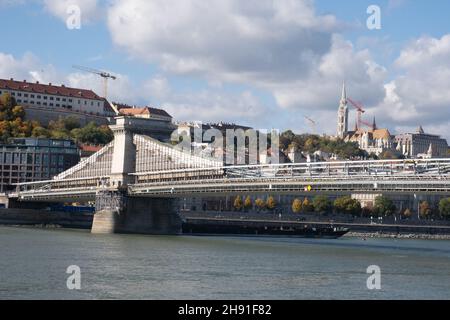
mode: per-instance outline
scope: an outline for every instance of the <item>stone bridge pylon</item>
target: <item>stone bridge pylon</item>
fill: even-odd
[[[84,160],[74,167],[55,177],[56,181],[60,180],[66,183],[94,180],[96,184],[95,195],[96,211],[94,217],[92,229],[92,233],[129,233],[152,234],[178,234],[181,230],[181,221],[177,212],[177,199],[168,197],[161,198],[130,195],[127,188],[136,182],[136,174],[144,172],[157,172],[207,166],[220,166],[220,163],[212,159],[202,158],[196,159],[192,156],[169,145],[149,137],[161,137],[161,140],[168,140],[173,128],[159,127],[157,122],[150,123],[148,119],[143,119],[127,117],[117,117],[115,123],[110,126],[114,134],[114,140],[88,159]]]

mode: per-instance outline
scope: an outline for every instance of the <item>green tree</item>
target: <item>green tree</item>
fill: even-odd
[[[379,216],[385,216],[392,215],[394,214],[396,210],[396,206],[394,205],[393,201],[386,197],[382,196],[379,196],[375,198],[374,209],[374,213]]]
[[[266,203],[266,207],[270,210],[271,210],[275,209],[276,205],[277,205],[275,200],[274,197],[270,196],[267,199]]]
[[[445,218],[449,218],[450,216],[450,198],[444,198],[440,200],[439,205],[439,211],[441,215]]]
[[[362,210],[361,205],[361,203],[356,199],[352,199],[351,196],[342,196],[344,197],[337,198],[334,202],[334,207],[337,212],[346,214],[357,215],[361,215]]]
[[[31,136],[33,137],[42,138],[48,138],[50,137],[50,133],[48,129],[45,128],[40,126],[37,126],[33,128]]]
[[[235,200],[234,201],[234,208],[239,211],[240,210],[242,209],[243,205],[242,198],[240,196],[236,196]]]
[[[245,199],[244,204],[244,208],[248,210],[249,209],[252,207],[252,201],[250,197],[251,196],[247,196]]]
[[[295,213],[300,213],[302,209],[302,202],[301,200],[296,198],[296,199],[293,200],[292,205],[292,211]]]
[[[332,208],[332,204],[328,197],[323,195],[318,195],[313,198],[313,206],[315,211],[319,213],[327,213],[331,212]]]

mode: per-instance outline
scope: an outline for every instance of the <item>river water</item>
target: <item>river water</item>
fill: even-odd
[[[92,235],[87,231],[71,230],[0,227],[0,299],[246,299],[450,299],[450,241],[341,238],[336,240],[313,239],[216,237],[113,235]],[[379,265],[381,272],[381,290],[368,290],[366,283],[369,276],[366,272],[369,265]],[[69,290],[65,282],[70,275],[65,272],[70,265],[79,265],[81,276],[81,290]]]

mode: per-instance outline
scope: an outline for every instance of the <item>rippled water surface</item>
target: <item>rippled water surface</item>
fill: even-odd
[[[450,299],[450,241],[341,238],[336,240],[312,239],[216,237],[107,235],[93,235],[86,231],[58,230],[0,227],[0,298],[41,299],[263,299]],[[381,290],[368,290],[366,284],[367,276],[366,270],[369,265],[378,265],[381,269]],[[66,284],[67,277],[66,270],[69,265],[78,265],[81,270],[81,290],[68,290]]]

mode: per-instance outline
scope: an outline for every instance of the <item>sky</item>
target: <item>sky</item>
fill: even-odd
[[[392,134],[415,131],[420,124],[427,133],[439,134],[450,140],[450,18],[450,2],[446,0],[340,0],[183,0],[0,0],[0,27],[3,31],[0,46],[0,78],[47,82],[94,90],[100,96],[103,92],[102,78],[76,69],[72,65],[80,65],[107,71],[117,76],[117,80],[109,82],[108,98],[113,101],[141,106],[146,105],[165,109],[178,121],[231,122],[261,129],[291,129],[297,133],[308,132],[334,134],[342,84],[346,82],[348,96],[363,104],[366,110],[363,118],[370,123],[375,116],[378,126],[388,128]],[[380,9],[380,29],[368,28],[367,21],[372,15],[366,11],[373,4]],[[355,110],[350,106],[350,129],[354,128]],[[315,120],[314,127],[305,117]],[[79,20],[79,28],[73,28]]]

